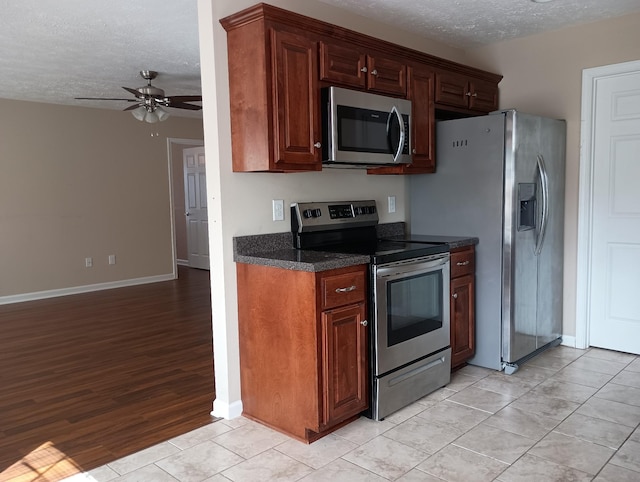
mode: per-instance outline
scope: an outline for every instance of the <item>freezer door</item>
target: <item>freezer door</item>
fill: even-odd
[[[505,171],[505,219],[504,228],[502,319],[503,317],[502,359],[508,363],[515,363],[559,336],[561,327],[562,303],[562,240],[564,173],[564,122],[520,113],[513,111],[506,111]]]

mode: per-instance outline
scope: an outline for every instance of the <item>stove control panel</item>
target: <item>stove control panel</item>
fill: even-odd
[[[377,225],[378,221],[378,214],[375,200],[367,200],[365,201],[327,202],[315,202],[293,203],[291,209],[292,232],[317,231]]]

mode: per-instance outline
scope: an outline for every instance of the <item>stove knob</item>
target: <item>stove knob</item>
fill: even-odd
[[[313,211],[310,209],[305,209],[303,212],[303,217],[306,219],[313,217]]]
[[[320,217],[321,215],[322,214],[320,209],[318,208],[313,210],[313,217]]]

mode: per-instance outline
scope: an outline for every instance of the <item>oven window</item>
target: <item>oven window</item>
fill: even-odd
[[[389,347],[433,331],[443,327],[443,276],[441,270],[435,271],[387,282],[387,341]]]

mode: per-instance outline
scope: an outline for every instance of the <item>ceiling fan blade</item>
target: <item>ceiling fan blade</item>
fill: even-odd
[[[195,110],[201,110],[202,106],[185,103],[179,102],[175,103],[172,103],[167,106],[168,107],[180,109]]]
[[[137,104],[125,108],[123,111],[129,111],[134,110],[140,107],[141,105],[142,104]]]
[[[104,100],[117,101],[134,102],[138,102],[138,100],[137,99],[133,99],[113,98],[100,98],[80,97],[76,97],[75,100]]]
[[[200,95],[183,95],[181,96],[171,96],[164,98],[171,104],[176,103],[187,102],[202,101],[202,96]]]
[[[142,95],[138,90],[126,87],[123,86],[122,88],[129,92],[137,97],[143,97],[143,93]]]

